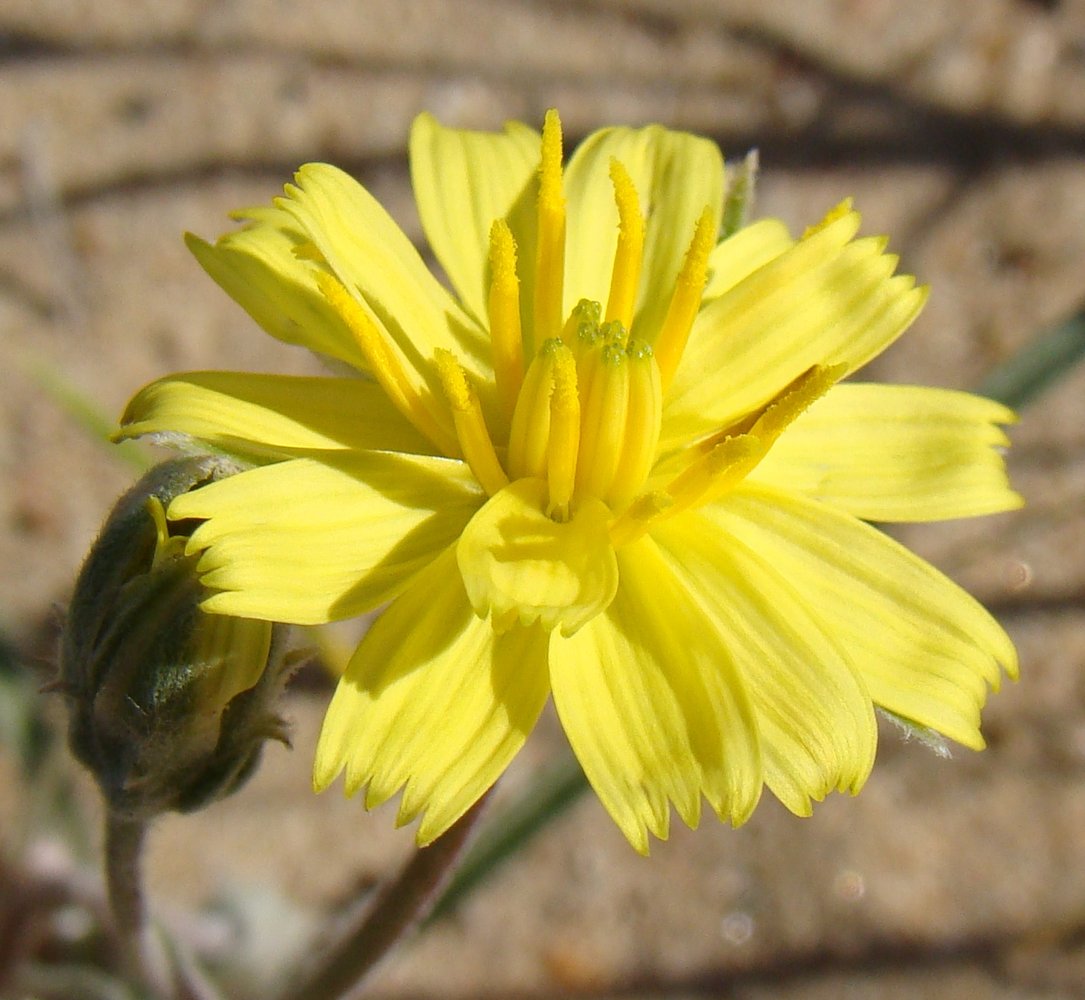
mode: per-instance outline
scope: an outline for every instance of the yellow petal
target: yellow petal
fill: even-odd
[[[453,551],[447,550],[378,618],[356,652],[329,706],[314,762],[314,786],[324,790],[345,769],[348,796],[367,785],[366,807],[375,807],[404,788],[398,820],[404,824],[423,812],[417,841],[424,846],[445,831],[494,783],[523,743],[535,723],[547,697],[546,636],[539,628],[514,628],[500,636],[473,613],[457,572]]]
[[[237,695],[255,686],[267,667],[273,639],[273,626],[271,622],[224,615],[202,614],[197,617],[192,640],[198,644],[198,653],[194,654],[194,661],[209,665],[199,684],[199,695],[194,704],[225,706]]]
[[[666,400],[661,448],[691,440],[740,418],[764,403],[812,365],[846,363],[850,372],[889,345],[912,321],[925,300],[927,290],[915,288],[911,276],[892,277],[897,258],[883,253],[884,240],[867,238],[848,243],[859,223],[856,212],[840,215],[709,303],[699,315]]]
[[[612,128],[596,132],[579,145],[571,158],[565,176],[568,216],[566,263],[565,314],[582,298],[606,301],[618,237],[618,214],[610,178],[610,160],[617,159],[626,169],[639,196],[640,209],[647,219],[642,270],[631,335],[651,342],[659,330],[699,216],[708,206],[718,229],[723,197],[723,162],[717,144],[702,138],[652,125],[642,129]]]
[[[459,297],[479,322],[487,320],[488,281],[487,266],[492,222],[514,215],[510,225],[517,240],[521,258],[533,248],[520,241],[534,215],[540,145],[538,132],[518,122],[508,122],[503,133],[489,133],[442,127],[432,115],[422,114],[415,119],[410,136],[410,163],[412,182],[422,225],[432,249]]]
[[[314,278],[316,266],[295,251],[309,241],[290,214],[271,206],[246,213],[248,223],[244,229],[223,236],[211,244],[191,234],[185,234],[186,245],[206,272],[271,335],[288,343],[300,345],[364,371],[367,365],[353,337],[317,288]]]
[[[663,524],[652,532],[674,572],[712,620],[727,647],[754,706],[764,759],[766,783],[788,808],[801,816],[811,813],[811,800],[819,800],[832,790],[857,792],[867,777],[874,760],[877,732],[871,699],[839,644],[808,608],[809,599],[796,592],[789,580],[787,564],[773,565],[740,540],[723,534],[711,521],[693,512]]]
[[[160,379],[144,387],[130,401],[121,420],[120,440],[152,434],[156,439],[193,438],[212,448],[248,459],[298,457],[315,450],[382,450],[426,453],[432,450],[427,440],[399,414],[376,383],[367,379],[319,378],[224,372],[191,372]]]
[[[703,301],[707,302],[717,297],[733,287],[750,274],[790,249],[795,244],[784,223],[776,219],[762,219],[744,227],[716,246],[709,258],[709,277],[703,293]]]
[[[723,500],[699,511],[723,532],[740,541],[786,575],[823,627],[846,651],[875,703],[972,748],[983,747],[978,718],[988,690],[1000,686],[1000,665],[1012,678],[1017,676],[1017,656],[1010,638],[973,598],[923,560],[877,530],[834,508],[781,491],[747,483]]]
[[[1000,449],[1010,443],[998,425],[1014,422],[1014,413],[997,402],[966,393],[932,388],[847,383],[836,386],[789,427],[753,474],[752,479],[828,502],[862,519],[890,522],[923,521],[980,515],[1016,508],[1023,502],[1010,487]]]
[[[326,164],[306,164],[296,174],[296,185],[288,185],[279,206],[292,214],[344,287],[364,305],[370,317],[388,337],[402,365],[421,392],[440,398],[440,390],[430,362],[437,348],[453,351],[467,370],[484,382],[492,382],[488,338],[480,327],[436,280],[409,239],[370,193],[343,171]]]
[[[484,498],[466,466],[453,460],[367,451],[356,455],[329,454],[320,460],[299,459],[249,470],[175,499],[168,512],[172,519],[208,519],[193,532],[187,551],[205,550],[197,564],[204,584],[214,592],[203,605],[208,611],[301,624],[317,624],[361,614],[391,598],[456,538]]]
[[[607,531],[610,512],[602,502],[588,499],[567,522],[557,522],[547,515],[548,489],[544,479],[521,479],[494,495],[466,526],[457,548],[457,559],[472,606],[480,617],[491,616],[496,628],[503,629],[514,623],[525,625],[538,621],[547,629],[560,627],[564,635],[573,633],[610,604],[618,584],[617,564]]]
[[[683,821],[694,827],[699,820],[702,793],[719,816],[739,825],[751,814],[760,794],[762,779],[757,728],[752,708],[727,646],[712,620],[698,607],[651,540],[646,537],[618,551],[621,585],[612,605],[569,639],[553,633],[550,648],[550,672],[555,704],[569,741],[602,803],[634,847],[643,854],[648,852],[648,832],[665,839],[669,829],[669,803],[673,803]]]

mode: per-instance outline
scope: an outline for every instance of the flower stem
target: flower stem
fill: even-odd
[[[127,973],[155,997],[173,997],[173,992],[168,960],[158,940],[147,923],[142,878],[142,853],[147,827],[146,821],[122,816],[109,809],[106,816],[105,837],[105,867],[108,897],[114,925],[122,950],[123,961]]]
[[[281,996],[281,1000],[333,1000],[358,996],[365,980],[383,958],[427,916],[450,877],[489,798],[488,792],[445,833],[428,847],[418,849],[392,882],[383,887],[372,902],[364,905],[348,917],[346,926],[332,946],[322,954],[307,975]]]

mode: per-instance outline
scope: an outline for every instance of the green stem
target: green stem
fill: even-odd
[[[219,993],[186,956],[175,948],[171,952],[148,921],[142,878],[142,854],[148,826],[147,822],[118,815],[111,811],[107,814],[105,837],[105,865],[108,899],[114,927],[120,945],[126,976],[153,997],[168,1000],[221,1000]]]
[[[379,891],[375,899],[348,918],[347,926],[328,950],[319,956],[314,966],[301,981],[282,994],[281,1000],[333,1000],[358,996],[368,976],[383,958],[427,916],[460,857],[489,797],[488,793],[437,840],[425,848],[419,848],[394,880]]]
[[[980,394],[995,399],[1016,409],[1022,408],[1070,371],[1074,364],[1085,357],[1085,312],[1080,312],[1059,325],[1043,333],[990,374],[976,391]]]

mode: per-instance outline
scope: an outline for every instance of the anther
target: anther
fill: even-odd
[[[577,383],[575,359],[568,347],[562,346],[553,350],[553,389],[550,401],[550,428],[547,475],[549,492],[549,504],[548,515],[561,522],[568,519],[574,490],[579,448],[581,415]]]
[[[654,361],[652,349],[646,342],[633,340],[626,347],[629,386],[624,429],[617,465],[608,492],[603,498],[614,510],[623,508],[643,486],[655,460],[661,426],[662,404],[662,392],[658,368]]]
[[[675,502],[669,494],[659,490],[639,495],[612,523],[609,530],[610,543],[616,548],[626,545],[644,535],[654,523],[664,516]]]
[[[578,367],[578,378],[581,388],[581,440],[576,481],[576,494],[604,499],[608,494],[616,472],[625,433],[630,384],[628,359],[623,345],[607,342],[583,356]]]
[[[532,478],[546,478],[548,465],[548,447],[550,432],[550,400],[554,388],[553,355],[564,344],[555,338],[545,342],[527,369],[513,415],[510,431],[507,458],[511,479]]]

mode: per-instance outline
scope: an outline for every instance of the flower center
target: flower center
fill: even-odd
[[[510,430],[503,460],[488,433],[478,402],[451,355],[438,357],[438,371],[452,410],[461,451],[485,489],[492,495],[511,481],[534,477],[547,483],[547,515],[558,521],[566,521],[585,499],[602,500],[613,512],[624,509],[644,485],[654,460],[660,432],[663,389],[673,374],[698,309],[715,234],[710,212],[702,216],[655,347],[630,335],[644,254],[645,222],[635,185],[621,162],[611,161],[610,172],[619,219],[619,231],[605,313],[599,301],[583,300],[563,319],[565,224],[560,123],[554,111],[547,114],[542,139],[530,335],[522,330],[516,243],[506,222],[499,218],[491,228],[489,314],[498,402]],[[538,348],[525,370],[525,355],[534,343]]]
[[[568,340],[553,338],[545,342],[527,372],[513,413],[506,461],[512,479],[537,478],[548,482],[548,515],[562,521],[587,497],[604,501],[612,510],[621,510],[642,486],[654,460],[660,429],[662,395],[659,374],[651,348],[643,342],[628,339],[624,327],[616,321],[599,324],[600,304],[583,300],[573,312],[575,334]]]

